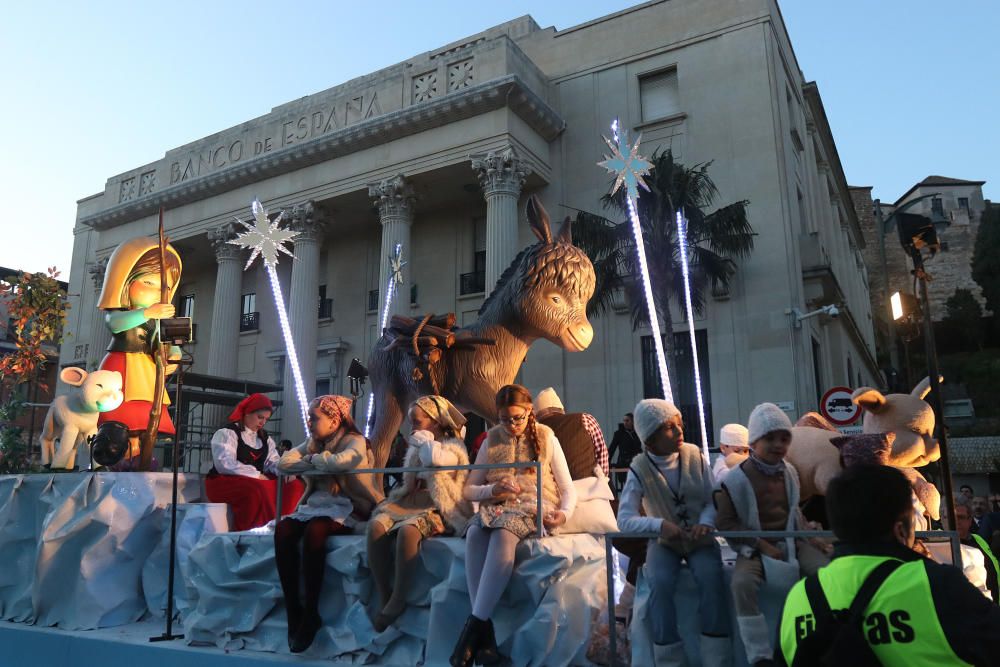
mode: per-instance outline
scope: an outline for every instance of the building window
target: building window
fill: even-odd
[[[474,254],[474,271],[460,275],[460,295],[482,293],[485,291],[485,274],[486,250],[477,250]]]
[[[178,310],[178,317],[185,317],[194,318],[194,307],[195,295],[193,294],[182,295],[180,299],[180,306]]]
[[[814,338],[812,338],[812,349],[816,402],[817,409],[821,402],[822,396],[824,392],[823,387],[823,382],[821,370],[821,348],[819,342]]]
[[[316,392],[313,396],[320,396],[329,395],[331,392],[331,382],[329,378],[322,379],[317,379],[316,384]]]
[[[414,283],[410,289],[410,304],[414,305],[418,304],[418,285]]]
[[[854,374],[853,369],[853,365],[849,356],[847,359],[847,384],[850,385]]]
[[[678,80],[676,67],[671,69],[640,77],[639,81],[641,116],[643,122],[648,122],[677,114],[681,111],[678,89]]]
[[[255,331],[259,330],[259,314],[256,309],[256,297],[255,293],[247,293],[242,295],[240,331]]]
[[[368,297],[367,308],[368,312],[374,312],[378,310],[379,296],[378,289],[374,289],[368,291]]]
[[[689,332],[674,333],[674,364],[676,375],[674,386],[676,387],[675,404],[680,411],[685,425],[685,441],[701,446],[701,438],[696,390],[694,380],[694,367],[692,361]],[[662,393],[658,366],[653,338],[649,335],[641,337],[641,350],[644,397],[661,397]],[[711,404],[710,372],[706,329],[696,330],[696,342],[698,349],[698,360],[701,379],[707,432],[714,433]]]
[[[932,214],[938,214],[943,216],[943,202],[942,198],[938,197],[934,197],[931,201],[932,205]]]
[[[318,315],[319,319],[330,319],[332,316],[332,298],[327,297],[327,285],[319,285],[318,302]]]
[[[958,203],[958,208],[965,210],[967,212],[969,212],[969,199],[965,197],[960,197],[957,199]]]

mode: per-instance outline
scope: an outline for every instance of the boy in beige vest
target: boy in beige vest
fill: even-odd
[[[717,525],[720,530],[754,530],[791,531],[807,528],[799,509],[799,479],[795,468],[784,460],[792,438],[791,421],[780,408],[770,403],[762,403],[752,411],[747,428],[751,451],[749,458],[729,471],[716,498],[718,508]],[[732,578],[732,590],[739,629],[749,664],[759,666],[774,664],[770,630],[759,606],[759,591],[765,579],[773,585],[786,585],[789,589],[800,576],[813,574],[830,560],[817,547],[803,540],[761,538],[748,540],[729,540],[738,555]]]
[[[706,667],[731,664],[728,609],[719,547],[712,535],[715,513],[712,497],[713,477],[699,447],[683,442],[683,425],[680,413],[672,403],[659,399],[646,399],[638,403],[634,411],[635,429],[645,449],[633,458],[620,499],[618,518],[619,529],[628,532],[657,532],[659,537],[649,541],[644,575],[650,582],[650,611],[655,661],[658,666],[679,666],[685,664],[683,643],[678,633],[674,594],[680,565],[686,561],[696,581],[700,595],[701,642],[700,647],[702,662]],[[647,516],[640,516],[640,505]]]

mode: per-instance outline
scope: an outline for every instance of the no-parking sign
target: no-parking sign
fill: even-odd
[[[860,416],[861,412],[860,407],[851,400],[853,392],[849,387],[833,387],[824,394],[820,403],[820,413],[836,426],[844,426],[854,423]]]

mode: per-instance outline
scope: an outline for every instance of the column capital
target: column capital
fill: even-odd
[[[321,244],[326,231],[327,223],[322,211],[313,201],[309,200],[295,205],[290,210],[288,228],[298,233],[298,236],[293,240],[297,243],[301,241],[309,241]]]
[[[415,199],[413,188],[402,174],[397,175],[368,185],[369,196],[378,209],[380,218],[383,222],[387,219],[393,218],[411,221],[413,212],[413,204]]]
[[[240,230],[235,222],[228,222],[208,231],[207,236],[213,248],[216,260],[219,263],[231,260],[239,261],[242,257],[242,250],[239,246],[229,243],[236,237]]]
[[[105,257],[89,265],[87,270],[91,277],[96,291],[100,292],[102,290],[107,266],[109,258]]]
[[[532,171],[525,161],[519,156],[513,146],[508,146],[502,149],[470,156],[471,166],[476,172],[484,193],[487,196],[496,193],[504,193],[511,194],[515,197],[519,195],[526,178]]]

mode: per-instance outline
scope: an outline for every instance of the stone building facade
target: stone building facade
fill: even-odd
[[[598,166],[611,119],[643,136],[643,153],[670,148],[685,165],[714,160],[710,172],[720,190],[720,204],[747,198],[757,242],[752,258],[740,264],[731,294],[710,298],[705,313],[696,319],[711,422],[745,421],[756,402],[779,401],[793,416],[816,407],[818,394],[831,385],[879,384],[865,268],[860,253],[865,245],[816,85],[804,81],[775,1],[675,0],[650,2],[564,30],[542,28],[526,16],[271,110],[269,114],[166,152],[162,159],[109,178],[103,191],[79,201],[70,290],[76,297],[69,325],[76,341],[91,341],[85,359],[64,346],[61,361],[95,366],[107,337],[93,307],[100,287],[87,272],[131,236],[154,233],[158,207],[167,206],[166,229],[186,262],[177,305],[197,322],[194,370],[225,376],[291,383],[270,289],[259,265],[244,273],[245,256],[226,243],[255,195],[272,211],[284,209],[297,232],[294,261],[280,261],[278,269],[308,390],[347,392],[346,369],[352,357],[366,358],[377,337],[379,295],[385,291],[388,257],[397,242],[405,249],[404,286],[392,309],[405,314],[456,312],[459,324],[473,322],[486,293],[519,249],[533,241],[522,214],[525,195],[536,192],[555,219],[579,209],[598,212],[609,178]],[[532,388],[554,386],[569,409],[593,413],[610,434],[619,418],[656,385],[650,331],[633,331],[626,309],[595,319],[595,342],[583,353],[567,353],[543,341],[532,347],[518,380]],[[681,404],[693,402],[686,332],[681,331],[682,377]],[[840,318],[796,317],[830,302],[840,306]],[[294,420],[284,419],[287,437],[301,437]]]
[[[934,195],[907,208],[906,212],[932,217],[936,211],[949,224],[939,234],[942,249],[934,258],[926,260],[926,269],[932,278],[928,288],[932,320],[942,321],[947,315],[946,301],[959,289],[970,289],[988,315],[980,286],[972,278],[971,264],[977,235],[986,203],[982,191],[983,181],[971,181],[939,176],[928,176],[891,204],[881,203],[883,218],[890,222],[880,243],[870,187],[851,187],[851,194],[858,219],[866,240],[863,254],[871,282],[871,306],[877,330],[886,332],[891,317],[889,298],[895,292],[914,294],[912,263],[900,244],[897,228],[891,219],[892,212],[909,202],[926,195]]]

